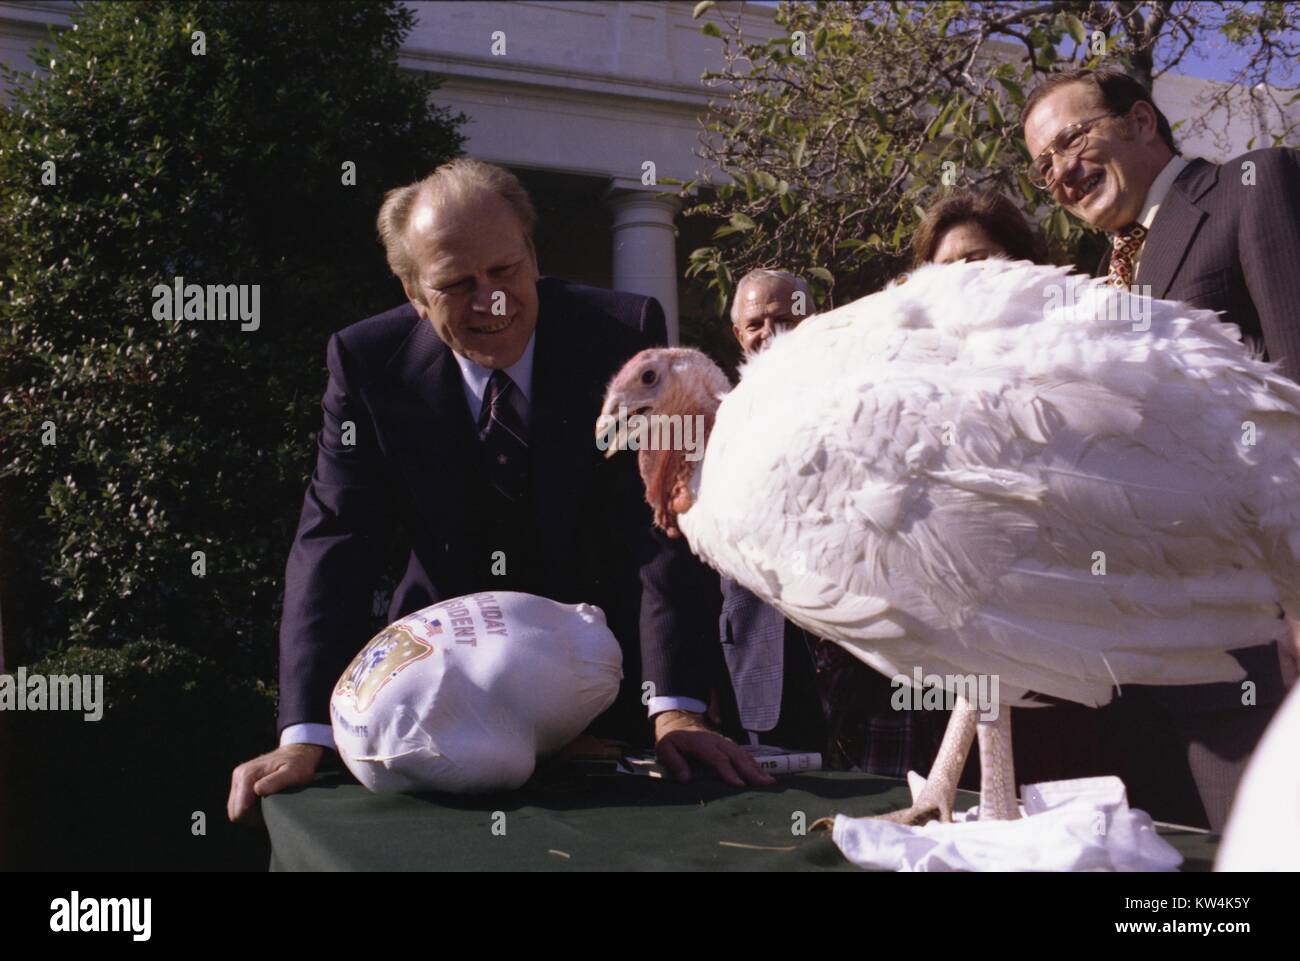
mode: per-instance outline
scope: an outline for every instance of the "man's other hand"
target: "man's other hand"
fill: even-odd
[[[227,811],[230,821],[246,823],[255,820],[256,800],[291,787],[305,786],[312,781],[326,748],[319,745],[300,743],[286,745],[238,766],[233,773]]]
[[[673,778],[685,784],[691,780],[692,762],[714,773],[725,782],[737,787],[749,785],[764,786],[774,784],[776,780],[763,771],[755,759],[734,742],[708,727],[702,715],[684,711],[671,710],[654,715],[657,760]]]

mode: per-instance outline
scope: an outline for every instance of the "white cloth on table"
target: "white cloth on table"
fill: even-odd
[[[954,812],[954,823],[933,822],[917,828],[877,819],[836,816],[832,833],[835,843],[849,860],[863,868],[905,871],[1174,871],[1184,858],[1158,834],[1148,813],[1129,808],[1122,781],[1111,776],[1025,786],[1021,819],[1009,821],[978,821],[976,811]]]

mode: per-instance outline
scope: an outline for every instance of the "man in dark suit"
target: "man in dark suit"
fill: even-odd
[[[692,765],[709,770],[731,783],[767,784],[773,779],[755,769],[733,740],[825,754],[826,766],[854,766],[872,773],[903,777],[909,768],[927,769],[933,751],[928,743],[914,745],[914,712],[891,710],[892,686],[888,680],[835,645],[811,636],[742,586],[721,577],[722,605],[718,625],[726,674],[719,681],[717,661],[708,659],[708,647],[676,651],[663,675],[671,680],[648,704],[655,723],[658,759],[672,775],[686,781]],[[747,357],[763,349],[777,330],[793,328],[812,311],[811,292],[803,279],[788,272],[760,269],[749,273],[738,282],[731,312],[733,334]],[[683,596],[705,589],[698,585],[664,586],[664,596]],[[707,714],[713,690],[718,694],[717,731]]]
[[[368,617],[374,583],[394,532],[402,529],[410,558],[388,612],[389,621],[445,599],[484,590],[512,590],[600,606],[624,651],[624,681],[615,704],[589,732],[636,742],[646,732],[638,639],[650,648],[688,642],[693,608],[688,595],[671,605],[656,597],[642,605],[643,586],[671,581],[688,557],[686,546],[655,533],[632,458],[602,458],[591,433],[608,380],[637,350],[665,341],[663,313],[656,300],[539,278],[531,237],[534,215],[528,196],[511,173],[464,158],[443,166],[423,181],[388,193],[377,221],[391,267],[402,282],[410,303],[351,326],[331,336],[317,461],[288,563],[281,631],[280,748],[235,769],[229,806],[231,820],[246,819],[261,796],[310,782],[331,739],[329,699],[337,678],[371,634]]]
[[[1069,71],[1046,80],[1028,96],[1021,118],[1032,162],[1028,176],[1071,214],[1111,235],[1111,253],[1102,267],[1111,284],[1221,312],[1291,378],[1300,379],[1300,176],[1296,152],[1283,149],[1257,150],[1220,165],[1179,157],[1168,122],[1142,85],[1116,69]],[[1243,638],[1235,655],[1246,671],[1250,687],[1232,683],[1183,687],[1127,687],[1105,711],[1106,760],[1128,783],[1131,801],[1159,818],[1221,829],[1244,766],[1284,693],[1276,644],[1269,638]],[[1280,620],[1278,638],[1288,634]]]

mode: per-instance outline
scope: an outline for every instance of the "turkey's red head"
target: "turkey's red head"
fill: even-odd
[[[596,444],[609,457],[624,449],[636,450],[647,501],[654,512],[655,524],[672,537],[681,536],[675,518],[692,507],[691,480],[702,459],[717,408],[730,385],[720,368],[700,351],[683,348],[655,348],[638,353],[619,371],[608,387],[596,429]]]

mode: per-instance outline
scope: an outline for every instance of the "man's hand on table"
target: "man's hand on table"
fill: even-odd
[[[300,743],[286,745],[238,766],[233,773],[227,812],[231,822],[250,822],[256,819],[257,799],[279,792],[287,788],[305,786],[312,782],[321,759],[327,749],[320,745]]]
[[[755,759],[734,742],[711,729],[703,716],[685,711],[671,710],[654,715],[657,761],[679,782],[685,783],[691,780],[692,764],[711,771],[728,784],[738,787],[749,785],[762,786],[774,784],[775,779],[763,771]]]

